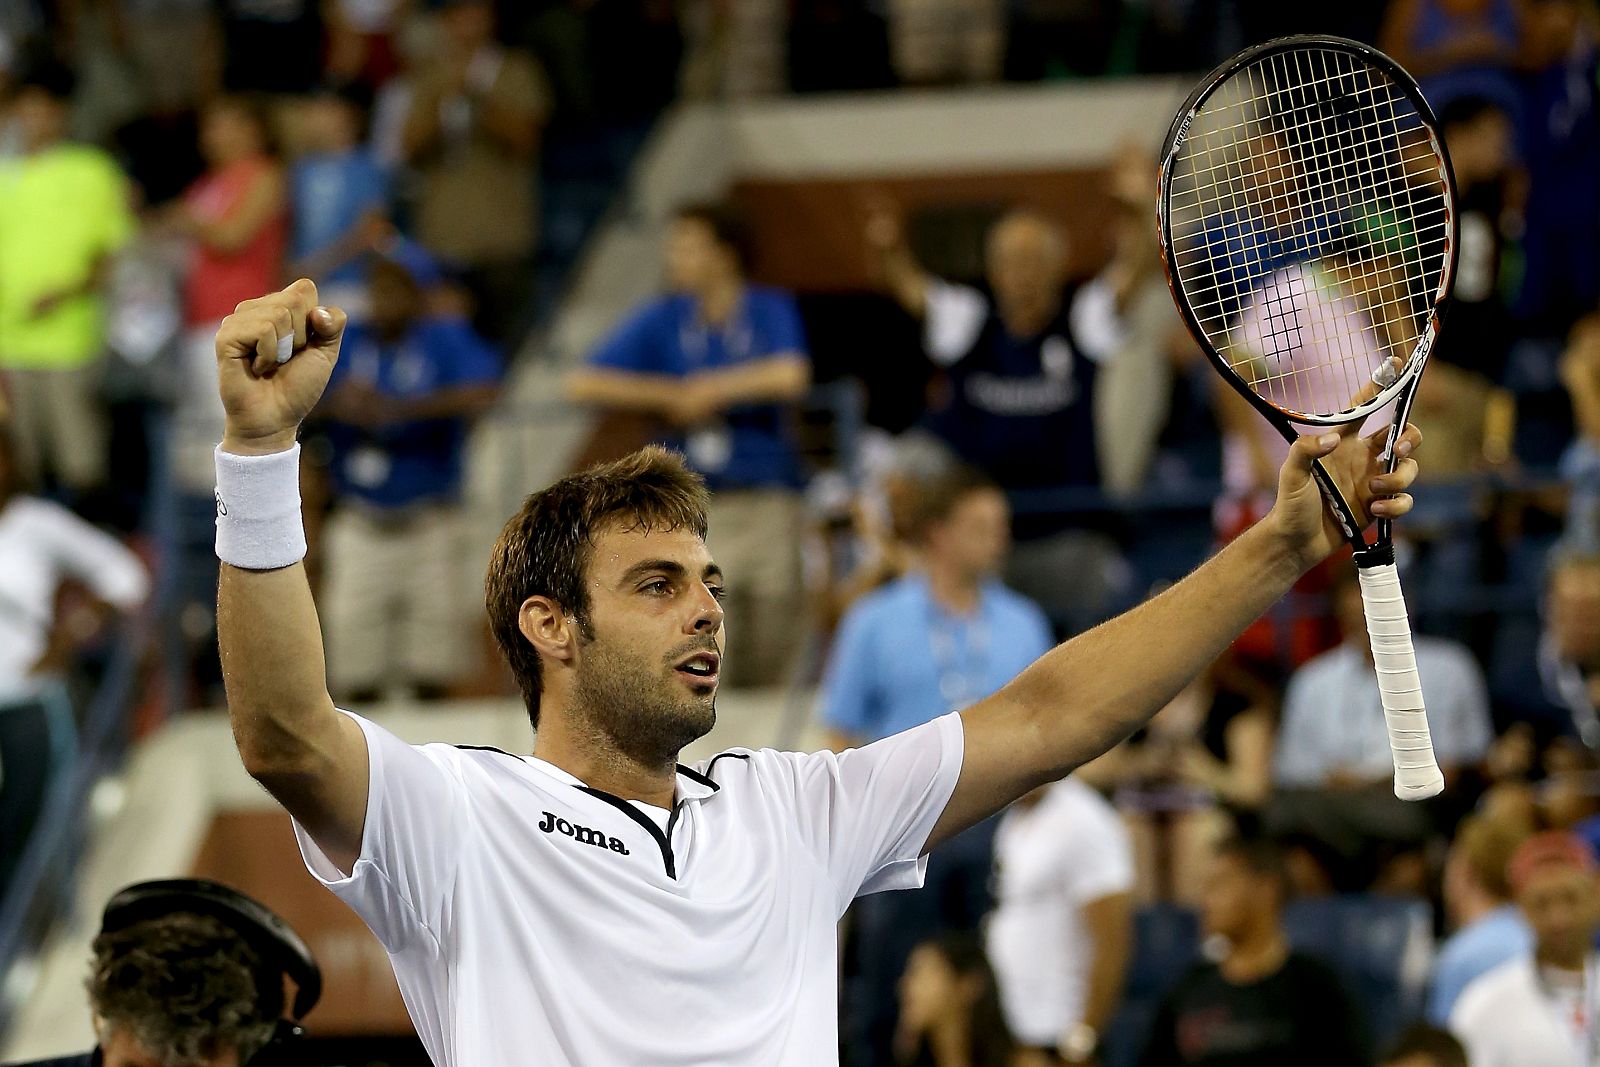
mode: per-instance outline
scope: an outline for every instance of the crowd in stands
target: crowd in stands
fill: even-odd
[[[21,811],[72,732],[55,686],[71,657],[146,598],[149,477],[128,456],[171,450],[174,506],[202,528],[212,507],[209,452],[220,434],[211,335],[233,306],[306,273],[353,314],[337,376],[308,436],[307,495],[335,697],[363,702],[399,685],[422,699],[446,695],[477,662],[471,608],[456,598],[466,438],[567,264],[547,246],[580,240],[540,202],[575,167],[614,175],[670,100],[1193,69],[1279,31],[1328,29],[1379,42],[1422,79],[1453,156],[1462,219],[1456,297],[1414,413],[1428,440],[1417,513],[1397,532],[1433,739],[1449,786],[1424,805],[1397,801],[1376,682],[1348,557],[1321,567],[1138,735],[1073,776],[950,842],[931,857],[924,891],[863,897],[847,919],[841,1033],[848,1065],[1245,1064],[1531,1067],[1600,1063],[1600,881],[1600,16],[1588,0],[1399,0],[1311,12],[1222,0],[1089,4],[971,0],[656,2],[64,0],[0,5],[0,382],[0,816]],[[812,306],[753,277],[749,230],[723,205],[685,206],[663,234],[665,292],[617,323],[567,380],[564,399],[639,421],[643,436],[679,447],[716,492],[711,535],[740,633],[727,684],[818,683],[817,718],[836,748],[864,744],[985,698],[1051,645],[1138,602],[1265,513],[1286,446],[1211,373],[1172,309],[1150,227],[1154,166],[1140,143],[1105,168],[1113,251],[1088,277],[1069,277],[1067,239],[1048,205],[1023,205],[994,217],[977,277],[923,253],[895,203],[876,203],[861,224],[885,308],[915,334],[927,374],[895,383],[862,371],[869,391],[910,390],[915,417],[866,430],[849,474],[820,469],[801,441],[797,414],[838,361],[812,349]],[[176,582],[192,648],[209,648],[215,562],[205,539]],[[1197,484],[1220,489],[1199,516],[1162,496]],[[200,666],[193,702],[217,695]]]

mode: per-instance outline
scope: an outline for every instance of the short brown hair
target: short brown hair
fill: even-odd
[[[907,519],[907,533],[913,542],[922,543],[933,526],[948,519],[962,501],[974,493],[1000,491],[996,482],[981,470],[967,465],[956,465],[919,486]]]
[[[522,604],[532,596],[549,597],[587,628],[589,604],[583,581],[596,536],[613,523],[643,531],[688,528],[702,538],[707,534],[709,497],[701,477],[688,468],[679,454],[657,446],[648,446],[621,459],[569,476],[528,497],[519,512],[506,523],[492,551],[485,582],[485,603],[494,636],[521,690],[533,725],[537,728],[543,673],[538,653],[520,632],[518,620]]]
[[[99,935],[93,944],[94,962],[88,986],[93,1014],[127,1034],[143,1049],[170,1067],[199,1067],[227,1049],[234,1049],[243,1063],[270,1043],[283,1008],[282,979],[240,934],[215,917],[177,912]]]
[[[1466,1053],[1460,1042],[1448,1031],[1419,1022],[1406,1030],[1387,1051],[1380,1064],[1396,1064],[1422,1057],[1436,1067],[1469,1067]]]
[[[1507,873],[1511,859],[1521,842],[1531,835],[1519,826],[1479,815],[1463,818],[1456,831],[1454,845],[1467,867],[1483,889],[1498,900],[1505,901],[1512,895]]]
[[[729,204],[716,202],[695,202],[679,206],[673,214],[674,221],[695,222],[705,226],[717,244],[732,253],[741,272],[747,272],[752,261],[753,243],[751,232],[745,216]]]

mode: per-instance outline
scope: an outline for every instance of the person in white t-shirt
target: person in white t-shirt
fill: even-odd
[[[1513,855],[1508,870],[1516,901],[1534,934],[1534,954],[1509,961],[1471,981],[1456,1002],[1448,1025],[1467,1048],[1472,1067],[1600,1067],[1600,955],[1593,946],[1600,931],[1600,880],[1596,876],[1596,860],[1580,837],[1563,831],[1546,831],[1524,841]]]
[[[929,849],[1107,749],[1147,720],[1303,573],[1343,543],[1309,474],[1320,455],[1362,517],[1405,515],[1415,459],[1386,475],[1375,462],[1381,443],[1349,433],[1306,439],[1285,464],[1277,509],[1208,564],[1141,608],[1049,652],[997,693],[967,708],[848,753],[734,750],[687,768],[677,753],[713,726],[724,631],[722,574],[705,547],[707,494],[677,456],[657,448],[561,480],[527,498],[494,547],[486,582],[489,619],[537,728],[531,754],[404,743],[377,725],[336,709],[328,695],[316,612],[305,575],[297,490],[297,428],[319,398],[338,355],[344,313],[318,305],[315,285],[306,280],[240,307],[219,329],[216,356],[228,428],[216,455],[219,645],[242,763],[291,814],[308,868],[365,919],[388,951],[413,1023],[437,1067],[600,1065],[806,1067],[837,1062],[836,922],[856,895],[919,885]],[[1409,456],[1421,437],[1409,430],[1401,449]]]
[[[1131,947],[1134,873],[1130,836],[1113,808],[1092,788],[1071,776],[1022,798],[1003,815],[995,842],[998,905],[987,922],[986,937],[1008,1025],[1020,1044],[1039,1054],[1041,1064],[1091,1062],[1103,1030],[1118,1006]]]

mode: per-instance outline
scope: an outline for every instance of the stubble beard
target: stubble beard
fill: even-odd
[[[584,665],[578,670],[573,692],[573,707],[604,743],[620,755],[642,766],[673,765],[682,749],[714,728],[716,718],[714,692],[703,696],[674,692],[677,686],[667,666],[649,662],[646,657],[596,642],[587,645]]]

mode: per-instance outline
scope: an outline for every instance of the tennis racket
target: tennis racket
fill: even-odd
[[[1393,471],[1396,448],[1452,287],[1457,246],[1453,175],[1435,116],[1413,80],[1396,62],[1367,45],[1331,36],[1294,36],[1246,49],[1214,70],[1181,106],[1167,135],[1160,163],[1158,223],[1163,260],[1172,292],[1187,326],[1222,376],[1291,443],[1300,435],[1297,426],[1330,427],[1361,421],[1393,403],[1395,416],[1380,459]],[[1400,798],[1416,801],[1440,793],[1444,782],[1434,756],[1388,521],[1380,518],[1372,545],[1320,461],[1312,471],[1355,555]],[[1370,398],[1356,398],[1369,381],[1379,388]]]

